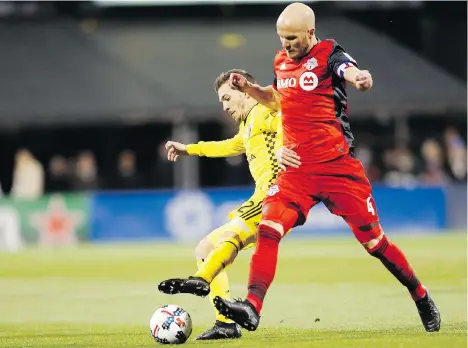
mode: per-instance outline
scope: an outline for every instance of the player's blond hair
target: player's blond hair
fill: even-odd
[[[246,71],[241,69],[231,69],[231,70],[221,73],[216,79],[214,83],[214,88],[217,93],[219,89],[222,85],[223,85],[229,80],[230,76],[232,73],[236,73],[241,75],[245,77],[248,81],[252,83],[256,83],[256,81],[252,75]]]

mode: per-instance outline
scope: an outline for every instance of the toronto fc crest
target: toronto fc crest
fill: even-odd
[[[316,58],[311,58],[303,65],[305,69],[309,70],[313,70],[314,68],[318,66],[318,62],[317,62]]]

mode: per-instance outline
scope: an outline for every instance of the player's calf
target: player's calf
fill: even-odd
[[[372,256],[380,260],[385,267],[399,280],[401,284],[407,287],[413,298],[415,300],[421,299],[426,294],[426,290],[416,276],[414,271],[403,253],[396,245],[389,241],[386,236],[382,234],[380,238],[371,248],[367,248],[368,253]]]
[[[434,302],[430,297],[426,289],[418,279],[414,271],[410,265],[403,252],[385,236],[378,222],[371,224],[352,228],[356,237],[366,249],[370,255],[380,260],[385,267],[407,288],[415,302],[422,322],[425,330],[430,332],[439,330],[441,321],[439,312]]]
[[[232,264],[242,246],[242,245],[237,234],[234,234],[234,237],[228,237],[220,241],[216,246],[203,261],[198,270],[193,276],[202,278],[208,282],[212,282],[215,277]]]
[[[370,255],[380,260],[387,269],[406,287],[414,297],[415,300],[422,298],[425,294],[425,290],[422,286],[402,251],[395,245],[388,240],[380,226],[379,222],[374,222],[368,224],[359,226],[351,225],[351,227],[355,236],[364,247]]]
[[[258,228],[258,238],[256,250],[251,259],[248,287],[248,294],[247,299],[255,308],[257,313],[260,313],[263,305],[263,302],[269,287],[273,281],[275,276],[279,245],[282,237],[282,233],[263,221]]]
[[[298,219],[298,210],[288,202],[281,200],[276,200],[268,203],[268,196],[262,209],[263,219],[258,228],[258,233],[256,250],[251,259],[248,287],[247,303],[252,305],[258,315],[261,311],[266,294],[275,276],[278,254],[279,244],[285,232],[290,230],[295,224]]]

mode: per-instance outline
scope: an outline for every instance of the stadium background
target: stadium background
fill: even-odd
[[[87,269],[98,277],[110,273],[125,280],[147,271],[149,266],[126,259],[119,271],[104,267],[105,260],[91,256],[81,248],[90,244],[101,254],[102,242],[128,242],[123,244],[105,244],[106,255],[112,259],[127,245],[136,245],[128,255],[152,255],[172,263],[171,272],[156,273],[151,281],[192,271],[192,249],[198,239],[226,220],[227,211],[248,197],[253,185],[243,156],[225,159],[185,158],[174,164],[167,161],[163,147],[168,138],[183,142],[224,139],[235,133],[235,125],[223,113],[211,85],[219,73],[235,67],[249,70],[264,85],[272,82],[272,59],[280,44],[275,31],[275,19],[286,3],[236,2],[154,1],[92,2],[0,2],[0,92],[0,179],[3,195],[0,201],[0,250],[17,253],[0,253],[0,284],[4,285],[1,304],[8,314],[0,323],[24,322],[29,305],[39,313],[47,310],[28,301],[17,307],[7,297],[35,286],[50,286],[49,277],[85,277],[86,270],[66,269],[67,263],[89,258]],[[371,93],[350,92],[350,118],[357,145],[356,151],[373,183],[375,196],[384,229],[391,235],[404,240],[415,253],[434,250],[457,257],[456,277],[465,296],[464,313],[466,326],[466,238],[467,219],[466,186],[467,134],[466,93],[467,70],[466,2],[334,2],[310,1],[316,13],[318,38],[333,37],[365,68],[373,73],[375,85]],[[313,210],[306,225],[290,235],[292,246],[303,236],[312,247],[331,241],[345,246],[352,239],[344,223],[320,205]],[[235,272],[239,284],[245,284],[246,258]],[[437,254],[423,262],[440,264]],[[185,257],[183,267],[168,260]],[[45,279],[38,284],[22,280],[30,278]],[[76,256],[75,261],[61,258],[67,254]],[[72,286],[65,278],[59,287]],[[64,260],[63,269],[53,268]],[[60,314],[56,321],[67,322]],[[31,259],[39,264],[31,268]],[[127,296],[122,289],[119,296]]]

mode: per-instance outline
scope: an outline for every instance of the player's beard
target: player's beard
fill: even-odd
[[[297,57],[295,58],[298,62],[299,61],[308,54],[310,50],[309,47],[310,46],[302,46],[298,52]]]
[[[300,61],[305,55],[306,54],[306,50],[304,48],[300,47],[293,47],[291,51],[290,49],[288,52],[288,57],[296,61]]]
[[[292,59],[296,59],[294,60],[299,61],[306,56],[307,56],[313,47],[313,46],[312,42],[308,42],[308,40],[306,39],[297,47],[293,47],[293,48],[297,53],[297,55]]]

